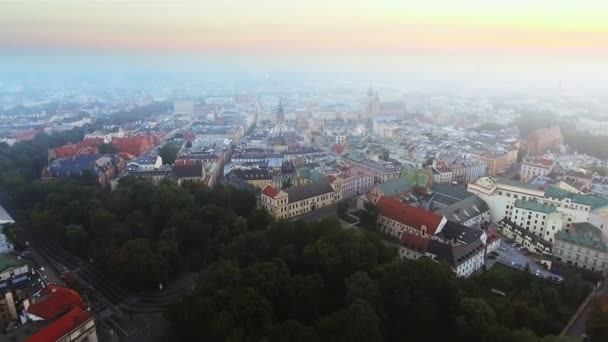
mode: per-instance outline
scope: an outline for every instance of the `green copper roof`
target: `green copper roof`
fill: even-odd
[[[589,206],[593,208],[604,206],[608,204],[608,199],[600,197],[573,193],[565,190],[554,187],[550,187],[545,190],[545,196],[548,197],[560,199],[570,198],[573,203]]]
[[[497,178],[497,183],[515,187],[525,188],[526,189],[532,190],[543,191],[542,186],[527,183],[519,181],[512,180],[507,178],[499,177],[501,178]]]
[[[379,185],[380,189],[385,196],[393,196],[404,193],[412,191],[415,187],[426,188],[429,182],[430,178],[426,173],[416,172],[409,172],[405,173],[399,178],[393,179]]]
[[[608,252],[608,246],[604,243],[598,240],[592,238],[588,236],[574,232],[560,231],[556,233],[555,238],[556,240],[560,240],[568,242],[596,250],[604,252]]]
[[[460,200],[463,200],[469,197],[473,196],[473,194],[469,192],[463,187],[457,186],[447,183],[435,183],[431,188],[432,191],[442,195]]]
[[[24,261],[20,260],[13,256],[9,254],[0,254],[0,272],[3,272],[8,269],[12,267],[15,267],[24,265],[25,263]]]
[[[532,201],[516,200],[514,204],[515,207],[520,208],[527,210],[549,214],[550,213],[556,212],[556,208],[552,206]]]
[[[315,170],[310,174],[308,178],[312,180],[314,182],[319,182],[327,180],[327,176],[324,174],[320,172]]]

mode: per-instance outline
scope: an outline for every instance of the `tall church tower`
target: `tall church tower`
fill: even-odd
[[[279,102],[276,114],[275,129],[276,133],[285,131],[285,118],[283,106],[281,101],[279,101]]]

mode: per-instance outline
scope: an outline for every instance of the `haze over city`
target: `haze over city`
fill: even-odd
[[[608,76],[608,2],[589,0],[401,0],[301,0],[8,0],[0,2],[0,341],[53,342],[188,342],[195,341],[334,342],[433,341],[468,342],[608,342]]]

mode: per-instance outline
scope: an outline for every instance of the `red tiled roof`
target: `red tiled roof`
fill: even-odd
[[[26,342],[54,342],[69,333],[75,330],[89,319],[91,318],[91,314],[83,310],[76,306],[72,306],[69,312],[68,312],[60,318],[46,326],[27,339]]]
[[[436,233],[438,227],[442,220],[442,217],[429,211],[415,207],[409,205],[401,202],[397,198],[383,196],[378,200],[377,205],[381,215],[416,229],[421,230],[422,226],[426,226],[426,233],[432,235]]]
[[[49,285],[41,292],[42,296],[40,300],[30,305],[27,311],[31,314],[44,319],[53,319],[64,313],[74,306],[75,306],[83,310],[87,310],[87,304],[82,299],[80,295],[75,291],[66,287],[57,285]]]
[[[422,237],[422,236],[407,232],[403,232],[401,236],[401,245],[406,248],[423,254],[426,252],[429,240],[429,239]]]
[[[263,194],[269,197],[274,198],[280,193],[280,190],[276,188],[271,185],[267,185],[263,188],[262,193]]]
[[[100,137],[90,137],[84,139],[81,144],[83,146],[88,146],[95,147],[100,145],[104,143],[104,138]]]

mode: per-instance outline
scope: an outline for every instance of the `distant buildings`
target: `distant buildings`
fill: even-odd
[[[582,118],[576,122],[576,128],[578,131],[585,132],[591,135],[599,135],[608,136],[608,120],[598,120]]]
[[[535,157],[526,159],[522,162],[519,175],[521,180],[525,182],[530,180],[535,177],[545,177],[549,175],[554,169],[557,163],[552,159],[548,157],[540,156],[535,156]]]
[[[156,139],[150,135],[142,136],[138,135],[136,136],[132,136],[121,138],[112,138],[112,144],[116,149],[117,153],[125,153],[137,157],[147,153],[151,151],[157,143]]]
[[[210,162],[204,162],[199,159],[178,159],[173,166],[173,173],[177,180],[177,183],[180,184],[186,181],[202,182],[209,187],[213,187],[216,183],[219,175],[219,168],[217,163],[212,161]]]
[[[486,173],[491,176],[501,175],[506,172],[509,168],[513,166],[517,163],[518,153],[518,148],[512,148],[505,151],[493,151],[483,152],[475,156],[476,159],[486,165]]]
[[[43,169],[42,174],[42,179],[48,179],[77,176],[89,175],[96,178],[100,186],[104,188],[110,185],[110,180],[119,175],[126,167],[126,161],[117,155],[77,155],[65,158],[58,158],[50,162],[48,166]]]
[[[563,143],[563,137],[561,131],[559,127],[552,127],[548,128],[542,128],[532,131],[528,137],[527,144],[527,149],[529,154],[533,155],[537,155],[546,153],[550,149],[556,147]]]
[[[374,174],[374,181],[377,183],[382,183],[400,176],[402,168],[387,162],[377,162],[369,159],[359,154],[351,153],[344,156],[342,160],[346,165],[353,166],[357,166]]]

